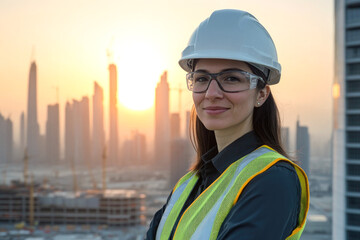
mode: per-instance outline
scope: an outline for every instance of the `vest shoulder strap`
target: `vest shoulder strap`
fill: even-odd
[[[160,222],[158,228],[156,235],[156,240],[167,240],[170,236],[173,227],[181,210],[197,181],[199,177],[193,172],[189,172],[178,181],[173,190],[172,195],[166,207]]]

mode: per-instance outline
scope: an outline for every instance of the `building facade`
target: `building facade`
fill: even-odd
[[[146,138],[145,134],[140,133],[138,130],[132,131],[131,138],[132,139],[127,139],[123,142],[122,155],[123,164],[126,165],[143,165],[148,163],[147,151],[146,142]]]
[[[285,151],[289,153],[290,149],[290,134],[289,127],[281,127],[281,138],[283,147]]]
[[[66,105],[65,116],[65,158],[66,162],[80,166],[85,167],[89,167],[89,161],[91,158],[90,130],[89,102],[89,97],[83,97],[80,101],[74,99],[71,105],[68,101]]]
[[[141,225],[145,225],[145,218],[144,214],[145,208],[145,195],[139,193],[134,190],[115,190],[79,192],[77,195],[69,192],[47,192],[35,187],[32,195],[28,188],[9,187],[7,188],[0,188],[0,223],[7,224],[15,224],[21,222],[29,223],[30,217],[34,223],[36,222],[40,225],[106,225],[115,227],[127,227]]]
[[[109,137],[109,155],[108,160],[109,158],[109,164],[113,166],[118,164],[119,161],[118,156],[118,121],[117,98],[117,69],[115,64],[110,64],[109,67],[109,77],[110,85],[109,83],[110,97],[109,114],[110,114],[109,118],[110,122]]]
[[[181,123],[180,118],[180,114],[178,113],[172,113],[170,116],[170,137],[171,141],[175,139],[177,139],[181,137],[181,129],[180,125]]]
[[[19,148],[21,155],[24,153],[25,147],[25,113],[23,112],[21,113],[20,122],[20,141]]]
[[[3,117],[0,113],[0,163],[11,163],[13,160],[13,124],[9,117],[7,118]]]
[[[74,119],[73,121],[74,125],[73,130],[74,128],[74,163],[79,166],[84,166],[88,167],[88,164],[91,156],[90,141],[90,136],[89,101],[89,97],[82,97],[81,101],[73,100],[73,109],[74,109],[73,113]]]
[[[304,126],[301,126],[299,120],[297,120],[296,129],[296,152],[297,160],[300,164],[301,168],[305,171],[308,176],[310,176],[310,138],[309,134],[308,127]]]
[[[154,165],[161,169],[169,170],[170,156],[170,124],[169,101],[169,85],[167,79],[167,72],[165,71],[161,76],[160,81],[157,85],[155,95],[155,144]]]
[[[35,62],[32,62],[30,67],[28,87],[27,115],[27,130],[26,134],[27,138],[26,145],[27,149],[27,153],[29,157],[29,163],[39,162],[40,158],[40,148],[39,143],[40,139],[40,133],[37,115],[37,67]]]
[[[46,126],[46,163],[50,163],[51,164],[55,163],[59,163],[60,155],[60,131],[59,110],[59,104],[55,104],[53,105],[48,105],[47,119]]]
[[[170,157],[171,161],[170,172],[169,185],[170,189],[174,188],[176,184],[182,176],[183,176],[189,171],[191,159],[191,146],[189,140],[182,138],[171,139],[171,148]]]
[[[98,83],[94,82],[93,108],[92,135],[92,165],[97,167],[101,166],[103,155],[105,148],[105,143],[104,120],[103,97],[103,90]]]
[[[64,158],[66,164],[73,162],[74,158],[74,124],[73,107],[71,103],[67,101],[65,108],[65,131],[64,138],[65,154]]]
[[[333,239],[340,239],[351,240],[360,239],[360,0],[335,0],[335,68],[333,90],[333,150],[332,154],[333,160]]]

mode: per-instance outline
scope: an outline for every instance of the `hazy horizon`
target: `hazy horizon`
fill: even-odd
[[[22,111],[26,112],[27,93],[30,64],[32,60],[36,60],[38,75],[38,116],[41,134],[45,134],[45,129],[47,105],[57,103],[56,87],[59,88],[61,146],[63,147],[65,108],[66,101],[70,101],[87,96],[91,99],[93,94],[93,82],[97,81],[104,90],[104,115],[106,138],[108,135],[109,79],[107,49],[112,49],[114,56],[113,60],[118,70],[118,103],[119,133],[121,142],[130,136],[131,131],[136,129],[147,135],[147,143],[151,146],[154,133],[154,111],[153,107],[155,87],[163,71],[168,71],[168,79],[170,86],[170,112],[178,112],[178,87],[182,87],[181,118],[185,120],[185,111],[189,111],[192,105],[191,94],[186,90],[185,73],[176,63],[192,32],[200,22],[209,16],[213,10],[224,8],[234,8],[246,10],[253,14],[269,31],[276,45],[280,62],[282,66],[282,77],[279,84],[271,87],[278,104],[284,126],[290,127],[290,143],[294,141],[296,120],[299,116],[301,125],[308,125],[310,134],[315,139],[329,139],[331,135],[332,117],[332,87],[334,62],[333,58],[334,38],[333,1],[286,1],[282,0],[268,1],[201,1],[134,1],[130,2],[114,1],[71,1],[51,2],[40,0],[31,2],[6,0],[0,3],[0,52],[0,97],[0,113],[13,121],[14,137],[15,142],[19,143],[20,117]],[[146,91],[134,89],[141,84]],[[135,109],[146,105],[146,109],[140,111]],[[145,81],[130,81],[136,77]],[[183,133],[185,124],[181,123]]]

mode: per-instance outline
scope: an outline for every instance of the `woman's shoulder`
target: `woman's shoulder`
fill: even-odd
[[[286,161],[279,161],[265,171],[261,173],[252,179],[249,183],[244,190],[245,195],[246,192],[256,194],[260,192],[263,195],[271,197],[275,194],[277,198],[288,197],[293,196],[296,200],[300,195],[301,191],[300,186],[300,182],[294,166],[290,163]]]
[[[289,162],[285,161],[279,161],[269,168],[269,169],[262,173],[257,176],[254,180],[257,178],[260,182],[265,181],[269,184],[285,185],[295,185],[299,184],[299,181],[297,173],[294,166]]]

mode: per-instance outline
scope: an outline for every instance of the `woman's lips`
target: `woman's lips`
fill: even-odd
[[[215,115],[220,114],[228,110],[229,108],[217,106],[211,106],[207,107],[204,107],[203,109],[207,114],[211,115]]]

